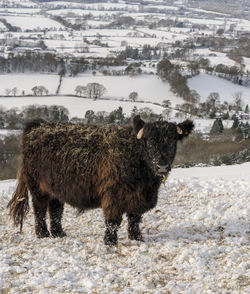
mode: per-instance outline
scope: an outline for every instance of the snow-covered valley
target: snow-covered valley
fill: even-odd
[[[30,212],[24,224],[24,231],[21,235],[12,225],[6,207],[16,184],[15,180],[0,181],[0,287],[4,293],[146,293],[249,293],[250,260],[249,251],[250,207],[249,203],[250,187],[250,162],[240,165],[202,168],[174,169],[165,185],[161,186],[157,208],[144,215],[141,226],[145,242],[128,241],[126,229],[127,222],[125,216],[119,232],[119,245],[113,248],[105,247],[103,243],[104,225],[102,212],[100,209],[88,211],[79,216],[75,210],[67,205],[63,222],[67,237],[60,239],[37,239],[34,232],[32,212]]]

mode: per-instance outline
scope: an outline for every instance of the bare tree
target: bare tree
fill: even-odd
[[[48,95],[48,89],[43,86],[39,86],[38,85],[37,90],[38,95],[41,95],[42,97],[43,94]]]
[[[236,92],[231,96],[233,96],[235,109],[237,112],[242,110],[243,106],[242,96],[242,92]]]
[[[91,98],[95,100],[99,99],[106,91],[106,88],[102,85],[98,83],[88,83],[85,89],[84,94],[87,96],[85,97]]]
[[[197,104],[195,103],[199,103],[200,99],[200,97],[199,93],[195,90],[190,90],[185,97],[185,100],[190,103]]]
[[[31,90],[32,90],[34,96],[38,96],[39,94],[39,90],[38,86],[34,86]]]
[[[19,92],[18,91],[17,87],[15,87],[11,90],[14,97],[15,96],[17,96],[15,95]]]
[[[4,90],[6,91],[5,92],[6,96],[10,96],[10,95],[12,91],[13,90],[8,88]]]
[[[38,96],[40,95],[41,96],[45,94],[46,95],[48,95],[48,89],[46,87],[42,86],[35,86],[31,89],[33,93],[33,95]]]
[[[85,86],[78,85],[77,87],[76,85],[75,92],[77,96],[83,96],[84,92],[85,94],[86,88]]]
[[[167,108],[171,107],[171,101],[168,99],[163,101],[163,107],[165,108]]]
[[[215,92],[211,92],[208,96],[207,98],[207,102],[211,107],[215,108],[216,104],[218,104],[220,101],[220,97],[219,93]]]
[[[129,95],[129,99],[133,101],[134,102],[136,102],[134,101],[138,99],[138,93],[134,91],[135,92],[131,92]]]
[[[171,118],[172,109],[168,108],[164,110],[162,114],[164,118],[164,119],[168,120],[172,119]]]

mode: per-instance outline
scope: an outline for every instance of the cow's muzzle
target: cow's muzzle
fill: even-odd
[[[161,181],[163,183],[165,183],[168,177],[169,173],[171,169],[172,168],[168,165],[159,165],[157,166],[158,170],[158,174],[160,175]]]
[[[166,165],[157,165],[158,171],[159,174],[164,175],[168,174],[170,172],[171,168],[168,164]]]

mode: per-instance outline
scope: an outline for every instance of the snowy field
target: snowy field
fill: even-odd
[[[35,86],[43,86],[47,88],[49,92],[49,94],[55,94],[57,88],[59,84],[59,76],[55,74],[42,74],[34,73],[30,74],[24,73],[26,74],[1,74],[0,77],[0,95],[6,95],[6,89],[13,89],[15,86],[18,90],[17,95],[22,95],[22,94],[24,90],[25,95],[30,95],[33,93],[31,89]]]
[[[206,100],[208,96],[211,92],[215,92],[219,93],[220,97],[220,101],[222,102],[226,101],[230,103],[234,101],[234,99],[233,94],[241,92],[242,94],[242,99],[245,104],[249,104],[250,102],[250,88],[243,86],[238,85],[224,79],[206,74],[198,74],[200,75],[194,77],[190,79],[188,79],[188,85],[190,88],[195,90],[200,94],[201,98],[201,102],[207,101]]]
[[[7,30],[6,26],[2,23],[0,23],[0,30],[4,31],[4,30],[8,31]],[[0,35],[1,35],[1,34],[0,33]]]
[[[172,106],[183,103],[183,99],[176,97],[170,89],[168,82],[163,82],[156,76],[147,74],[134,77],[126,76],[104,76],[100,74],[94,76],[91,74],[83,74],[76,77],[64,77],[62,83],[59,94],[66,95],[74,95],[76,86],[80,85],[85,87],[88,83],[92,83],[94,82],[102,84],[107,90],[103,97],[105,98],[117,100],[118,99],[128,99],[130,93],[134,91],[138,93],[138,100],[160,103],[167,99],[171,101]],[[35,86],[45,86],[51,95],[55,94],[59,83],[59,76],[55,74],[11,74],[9,75],[0,75],[0,95],[6,95],[6,89],[12,89],[16,86],[18,90],[17,95],[22,95],[24,90],[25,95],[29,95],[33,93],[31,89]],[[9,105],[8,101],[12,101],[10,96],[6,102],[6,98],[0,98],[0,105]],[[152,71],[155,69],[149,68],[144,68],[142,69]],[[29,99],[37,99],[35,96]],[[18,102],[18,106],[22,102]],[[22,99],[25,101],[26,97]]]
[[[207,58],[209,59],[212,66],[215,66],[219,64],[223,64],[229,66],[235,66],[236,64],[235,62],[228,57],[226,53],[218,52],[217,51],[215,52],[207,48],[203,48],[199,49],[196,49],[194,53],[199,54],[199,58],[202,57]],[[214,54],[217,56],[211,56],[211,54],[214,55]]]
[[[39,294],[62,293],[118,293],[197,294],[216,293],[247,294],[250,290],[249,280],[250,272],[249,218],[250,212],[249,200],[250,190],[250,162],[240,165],[223,167],[178,169],[173,170],[166,185],[161,187],[158,204],[156,208],[144,215],[141,227],[145,242],[128,241],[125,217],[119,232],[119,245],[113,248],[105,247],[103,243],[104,225],[101,209],[89,211],[77,217],[77,211],[66,205],[63,224],[68,237],[61,239],[37,239],[34,234],[33,217],[31,211],[25,221],[23,234],[19,234],[17,228],[13,228],[6,210],[6,206],[14,189],[15,180],[0,181],[0,288],[3,293],[35,293]]]
[[[30,0],[21,0],[23,1],[17,0],[8,0],[8,4],[17,5],[25,7],[36,7],[39,5]]]
[[[12,14],[38,14],[40,13],[40,9],[38,8],[0,8],[0,14],[3,13],[3,15],[7,13],[5,12]]]
[[[50,28],[62,29],[65,27],[64,26],[55,21],[51,19],[40,16],[36,15],[38,16],[5,16],[6,21],[10,23],[13,26],[17,26],[21,28],[23,30],[40,28],[41,29]]]
[[[70,12],[72,12],[80,16],[88,15],[90,14],[95,17],[102,17],[106,16],[110,17],[119,13],[119,11],[110,11],[102,10],[104,11],[98,10],[73,9],[75,10],[69,9],[57,9],[55,10],[49,10],[46,12],[50,15],[57,15],[64,16],[68,14]]]
[[[36,96],[38,97],[8,97],[0,98],[0,107],[3,107],[5,109],[9,109],[14,107],[18,107],[21,111],[21,109],[30,105],[46,105],[48,106],[57,105],[66,107],[69,111],[69,117],[72,118],[73,117],[84,118],[85,114],[87,110],[92,110],[95,112],[101,111],[110,112],[116,109],[121,106],[125,115],[130,116],[132,111],[135,106],[138,109],[144,108],[146,107],[151,109],[154,113],[159,114],[163,113],[164,108],[160,106],[151,103],[135,102],[129,102],[109,100],[102,100],[100,99],[95,101],[92,99],[64,96],[58,96],[42,97]]]
[[[103,97],[107,98],[118,99],[128,99],[130,93],[134,91],[138,93],[138,100],[148,101],[160,103],[165,100],[170,99],[173,105],[183,103],[183,99],[176,97],[170,89],[168,82],[162,82],[157,76],[153,75],[143,75],[131,77],[129,76],[108,76],[98,75],[94,76],[89,74],[84,74],[73,78],[70,77],[64,78],[62,84],[60,92],[62,94],[75,94],[75,90],[76,86],[81,85],[85,86],[89,83],[95,82],[104,85],[107,90]]]

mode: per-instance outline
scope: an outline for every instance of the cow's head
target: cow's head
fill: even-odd
[[[138,114],[133,120],[133,128],[138,140],[144,140],[146,143],[147,153],[149,156],[149,160],[155,172],[162,177],[167,175],[171,169],[171,165],[174,159],[176,154],[177,142],[188,136],[194,127],[193,121],[189,120],[185,120],[184,122],[177,124],[169,122],[163,121],[159,121],[151,123],[145,123]]]

